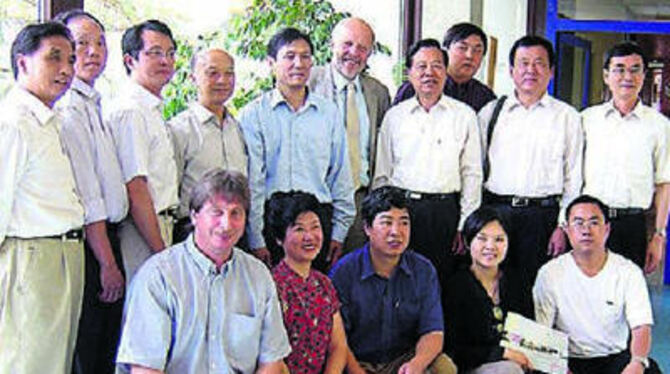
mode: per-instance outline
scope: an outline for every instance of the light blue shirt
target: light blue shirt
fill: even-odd
[[[275,285],[269,271],[262,262],[234,247],[231,258],[217,271],[215,264],[198,250],[191,235],[183,242],[173,246],[149,258],[133,279],[126,302],[124,314],[124,324],[117,359],[119,371],[128,372],[132,364],[172,373],[188,374],[213,373],[253,373],[259,364],[281,360],[290,353],[290,346],[284,326]]]
[[[332,203],[334,209],[332,239],[343,242],[355,213],[352,184],[345,131],[340,114],[334,104],[323,98],[313,94],[309,94],[303,106],[294,112],[278,90],[274,90],[265,93],[243,109],[240,119],[249,154],[249,179],[251,194],[251,203],[248,235],[250,247],[254,249],[266,247],[262,234],[264,203],[276,191],[298,190],[314,194],[320,203]]]
[[[369,127],[370,127],[366,101],[360,83],[359,74],[357,74],[353,81],[356,90],[355,97],[359,122],[359,147],[361,155],[360,170],[360,181],[362,186],[368,186],[370,182],[369,173],[369,156],[370,152],[369,145]],[[346,122],[347,110],[346,105],[348,80],[346,79],[330,65],[330,68],[333,78],[335,94],[333,96],[340,111],[346,128]]]

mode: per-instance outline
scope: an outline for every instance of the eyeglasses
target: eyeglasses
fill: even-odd
[[[624,76],[626,71],[632,75],[634,75],[632,76],[638,75],[644,72],[644,68],[640,65],[635,65],[628,68],[624,66],[615,66],[610,68],[609,71],[612,74],[619,77]]]
[[[596,228],[598,227],[603,223],[600,219],[594,218],[595,219],[584,220],[580,219],[576,219],[570,222],[569,225],[570,226],[574,228],[581,229],[579,230],[586,229]]]
[[[174,59],[175,57],[176,52],[173,48],[167,51],[163,51],[162,49],[158,48],[153,48],[142,52],[148,57],[151,59],[160,59],[164,58],[169,59]]]

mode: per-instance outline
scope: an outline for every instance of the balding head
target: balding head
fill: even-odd
[[[234,60],[226,51],[219,49],[210,49],[198,52],[191,58],[191,66],[192,76],[197,87],[198,92],[198,96],[200,103],[209,108],[211,106],[217,107],[222,105],[232,94],[235,86]]]
[[[359,18],[352,17],[341,20],[333,29],[332,38],[333,64],[337,71],[347,79],[354,79],[367,65],[367,59],[372,54],[375,38],[374,32],[368,23]]]

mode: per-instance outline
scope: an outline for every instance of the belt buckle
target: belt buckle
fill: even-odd
[[[618,213],[616,208],[609,208],[608,211],[608,215],[609,219],[616,219],[618,217]]]
[[[524,197],[522,197],[514,196],[513,198],[512,196],[511,206],[514,207],[527,207],[529,204],[529,199]]]
[[[408,198],[416,200],[420,200],[422,199],[422,195],[421,193],[413,192],[408,192],[407,195]]]

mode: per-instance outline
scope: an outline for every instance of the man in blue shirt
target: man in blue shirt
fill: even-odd
[[[263,235],[264,202],[276,191],[299,190],[314,194],[330,217],[324,223],[324,245],[327,249],[322,251],[313,264],[318,269],[325,269],[331,252],[340,250],[355,213],[352,182],[344,128],[338,109],[332,102],[308,92],[307,84],[312,64],[312,43],[308,36],[293,28],[286,28],[274,35],[268,45],[268,60],[276,81],[276,87],[249,104],[241,113],[240,120],[249,154],[249,180],[251,192],[251,205],[248,227],[249,245],[256,256],[270,263],[269,245],[272,250],[272,260],[276,263],[281,257],[281,251],[275,243],[265,241]]]
[[[373,191],[363,200],[362,207],[364,230],[369,239],[369,244],[345,256],[335,265],[330,275],[341,301],[341,313],[343,318],[350,351],[347,358],[347,371],[352,374],[375,373],[456,373],[456,367],[448,357],[441,353],[444,327],[437,274],[429,260],[412,250],[406,252],[410,235],[410,215],[407,199],[402,191],[394,187],[383,187]]]

